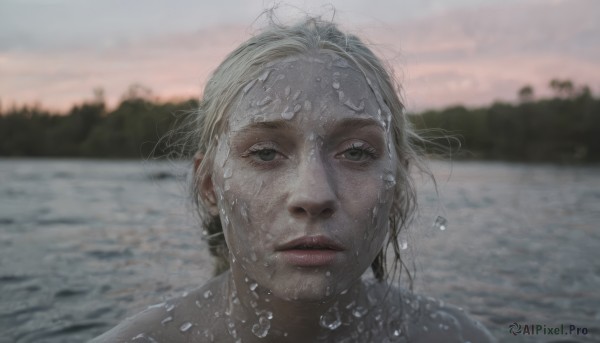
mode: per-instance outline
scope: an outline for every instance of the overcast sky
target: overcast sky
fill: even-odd
[[[114,104],[131,84],[140,83],[153,89],[155,94],[163,98],[198,96],[205,80],[226,54],[250,35],[262,22],[254,22],[261,11],[273,5],[270,1],[125,0],[1,0],[0,5],[0,99],[4,107],[14,104],[38,102],[47,107],[61,109],[90,98],[94,87],[104,87],[109,103]],[[372,43],[375,50],[392,64],[403,87],[409,109],[417,110],[454,104],[481,105],[497,100],[515,101],[518,88],[530,83],[541,96],[547,94],[547,82],[554,77],[569,78],[589,85],[597,95],[600,91],[600,1],[592,0],[390,0],[340,1],[286,1],[279,11],[281,18],[299,18],[298,11],[331,17],[335,7],[335,21]]]

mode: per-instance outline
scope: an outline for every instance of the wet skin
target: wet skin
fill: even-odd
[[[364,75],[339,59],[323,53],[298,56],[272,64],[247,86],[231,108],[225,130],[219,137],[216,156],[209,173],[200,176],[201,194],[210,214],[220,216],[226,241],[230,250],[230,270],[200,289],[166,307],[152,308],[114,330],[113,337],[151,341],[145,336],[176,341],[210,341],[211,337],[218,342],[278,342],[339,341],[345,338],[356,342],[393,340],[400,342],[402,335],[409,335],[412,341],[488,341],[485,336],[462,312],[428,300],[429,306],[418,311],[410,303],[420,302],[380,282],[365,283],[360,279],[380,250],[386,237],[398,162],[384,109]],[[441,310],[438,321],[427,315]],[[159,324],[169,317],[173,317],[172,323]]]
[[[369,266],[381,248],[387,229],[387,218],[391,205],[392,189],[389,180],[394,179],[395,153],[389,151],[391,137],[381,119],[379,106],[363,75],[353,69],[328,66],[332,59],[325,54],[274,64],[264,82],[259,81],[240,99],[230,116],[227,132],[220,138],[212,176],[212,187],[208,185],[206,191],[215,193],[220,214],[226,239],[232,255],[232,272],[237,279],[249,278],[281,299],[303,301],[321,301],[350,288]]]

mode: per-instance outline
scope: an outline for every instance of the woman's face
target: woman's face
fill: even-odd
[[[232,254],[231,265],[234,272],[241,273],[279,297],[292,300],[321,300],[336,295],[350,287],[370,265],[380,250],[386,235],[396,175],[395,169],[397,162],[387,118],[363,75],[340,58],[325,53],[286,59],[267,67],[258,79],[248,84],[229,114],[228,127],[219,140],[212,176],[212,186],[216,195],[226,241]]]

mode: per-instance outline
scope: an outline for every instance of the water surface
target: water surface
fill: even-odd
[[[1,342],[81,342],[100,334],[145,307],[199,286],[211,277],[212,264],[199,228],[187,204],[186,174],[191,165],[185,163],[75,160],[26,160],[0,159],[0,322]],[[465,308],[486,325],[501,342],[591,342],[600,340],[600,229],[600,167],[572,167],[494,163],[436,163],[432,165],[437,177],[439,197],[429,182],[421,182],[421,213],[413,228],[402,238],[407,240],[406,261],[416,265],[415,290]],[[587,336],[511,336],[507,327],[513,323],[551,325],[570,324],[585,327],[592,333]],[[431,225],[440,214],[449,221],[445,231]]]

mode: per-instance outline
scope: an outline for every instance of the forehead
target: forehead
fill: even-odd
[[[325,53],[294,56],[269,64],[260,72],[258,77],[245,85],[229,117],[229,129],[234,131],[257,122],[265,121],[288,120],[292,123],[306,121],[330,122],[351,117],[362,118],[374,118],[381,122],[381,110],[376,97],[364,74],[340,57]]]

